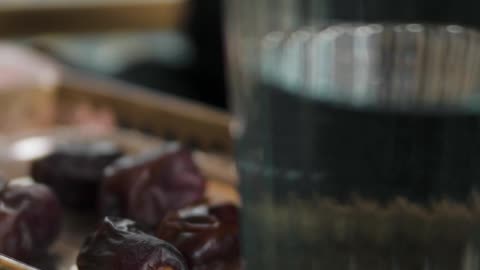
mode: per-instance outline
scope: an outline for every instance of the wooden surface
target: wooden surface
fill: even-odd
[[[0,255],[0,270],[37,270],[37,269],[17,261],[4,256]]]
[[[132,30],[159,30],[179,27],[183,22],[186,15],[188,4],[187,0],[99,0],[95,1],[89,0],[65,0],[61,1],[49,0],[44,1],[32,0],[0,1],[0,36],[22,36],[49,33],[71,33],[117,31]]]
[[[92,107],[111,112],[120,126],[124,128],[139,130],[148,134],[174,140],[209,151],[231,154],[233,150],[233,145],[229,130],[229,125],[231,118],[229,114],[211,107],[172,96],[149,90],[145,88],[104,78],[98,78],[69,70],[64,70],[58,95],[58,116],[67,118],[77,106],[87,104]],[[60,124],[65,121],[69,119],[60,119]]]

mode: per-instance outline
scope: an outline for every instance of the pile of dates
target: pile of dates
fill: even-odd
[[[168,270],[231,270],[240,269],[238,210],[236,206],[229,204],[214,206],[200,206],[188,208],[205,200],[206,181],[195,164],[190,151],[173,143],[157,151],[135,157],[123,157],[107,167],[99,198],[101,216],[108,216],[98,228],[96,232],[85,241],[77,260],[78,270],[100,270],[119,269],[124,270],[145,269]]]
[[[60,204],[56,196],[47,186],[40,184],[36,184],[30,181],[0,181],[0,253],[7,255],[16,259],[25,260],[40,254],[46,250],[51,243],[55,240],[59,233],[61,228],[61,221],[62,213]]]
[[[232,204],[211,207],[203,206],[168,213],[159,225],[155,235],[148,234],[141,231],[133,221],[127,219],[113,218],[106,218],[94,234],[87,238],[77,259],[78,270],[135,270],[139,269],[178,270],[188,269],[193,270],[235,270],[240,269],[238,216],[238,208]]]
[[[200,202],[204,199],[206,182],[193,160],[191,151],[177,144],[168,144],[154,151],[136,156],[123,156],[123,152],[117,145],[107,142],[64,145],[59,146],[53,153],[32,163],[31,174],[36,181],[47,185],[53,189],[64,205],[77,210],[93,209],[98,206],[99,217],[114,216],[129,218],[146,227],[154,228],[162,219],[168,211],[175,210]]]
[[[75,209],[96,209],[101,221],[96,231],[85,240],[77,259],[78,270],[240,270],[238,208],[230,204],[211,206],[205,205],[206,181],[193,159],[192,152],[177,144],[169,144],[157,150],[136,156],[123,156],[123,152],[114,145],[95,143],[90,145],[72,145],[60,148],[48,156],[33,163],[30,171],[35,180],[50,186],[64,204]],[[54,239],[60,229],[61,207],[54,193],[43,184],[34,184],[18,186],[4,184],[0,193],[0,251],[17,259],[27,258],[39,250],[45,250]]]

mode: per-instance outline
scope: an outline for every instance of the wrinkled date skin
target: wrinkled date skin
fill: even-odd
[[[180,252],[168,243],[150,235],[144,233],[137,228],[135,222],[127,219],[113,218],[106,217],[102,222],[95,233],[87,238],[80,251],[77,261],[78,270],[187,270],[186,264]]]
[[[126,217],[136,221],[147,228],[155,228],[160,222],[168,211],[180,209],[200,201],[204,198],[206,182],[192,159],[192,154],[189,150],[181,148],[177,144],[172,144],[156,152],[133,158],[129,157],[120,159],[106,170],[106,176],[103,183],[100,199],[100,213],[104,216],[117,216]]]
[[[44,251],[56,238],[60,232],[62,213],[60,203],[53,192],[46,186],[41,184],[27,183],[18,184],[14,182],[4,183],[0,193],[0,252],[16,259],[23,260],[30,258]]]
[[[194,270],[231,270],[240,268],[239,236],[238,213],[238,209],[235,205],[226,204],[224,205],[209,207],[203,206],[179,211],[168,214],[159,226],[156,234],[159,238],[171,243],[184,255],[190,268]]]
[[[96,200],[105,168],[116,160],[122,156],[122,152],[115,144],[108,142],[98,142],[96,143],[79,143],[68,145],[61,145],[56,151],[44,158],[33,162],[31,169],[31,176],[38,182],[43,183],[51,187],[59,197],[63,204],[72,208],[82,210],[96,208]]]

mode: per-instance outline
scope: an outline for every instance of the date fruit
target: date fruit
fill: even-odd
[[[159,226],[156,235],[161,239],[171,243],[184,255],[190,268],[194,270],[207,269],[238,269],[240,262],[239,239],[238,209],[235,205],[228,204],[210,207],[202,206],[173,212],[168,214]],[[238,265],[234,268],[232,265]]]
[[[171,144],[155,152],[136,157],[126,157],[119,160],[106,170],[106,176],[102,185],[100,200],[100,213],[105,216],[119,216],[129,218],[149,228],[153,228],[158,225],[168,211],[180,209],[202,200],[204,196],[206,183],[199,170],[193,161],[192,154],[189,150],[182,148],[176,144]]]
[[[2,187],[0,191],[0,252],[16,259],[27,259],[45,250],[56,238],[60,232],[62,213],[60,204],[56,196],[47,186],[27,181],[12,181],[2,183]]]
[[[180,252],[170,244],[151,235],[146,234],[137,228],[135,222],[127,219],[115,218],[106,217],[100,225],[95,233],[87,238],[80,251],[77,261],[78,270],[187,270],[186,264]]]
[[[45,158],[33,162],[31,169],[31,174],[34,179],[51,187],[59,197],[62,203],[74,209],[91,209],[95,208],[101,181],[103,177],[104,169],[115,160],[122,156],[122,151],[112,142],[103,142],[81,143],[76,143],[69,145],[60,145],[57,150]]]

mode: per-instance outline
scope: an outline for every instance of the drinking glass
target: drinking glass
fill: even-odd
[[[241,180],[243,251],[247,270],[307,269],[346,270],[480,270],[480,116],[480,17],[476,14],[480,7],[479,1],[374,0],[227,0],[226,4],[228,61],[235,119],[231,127],[237,146],[236,157]]]

